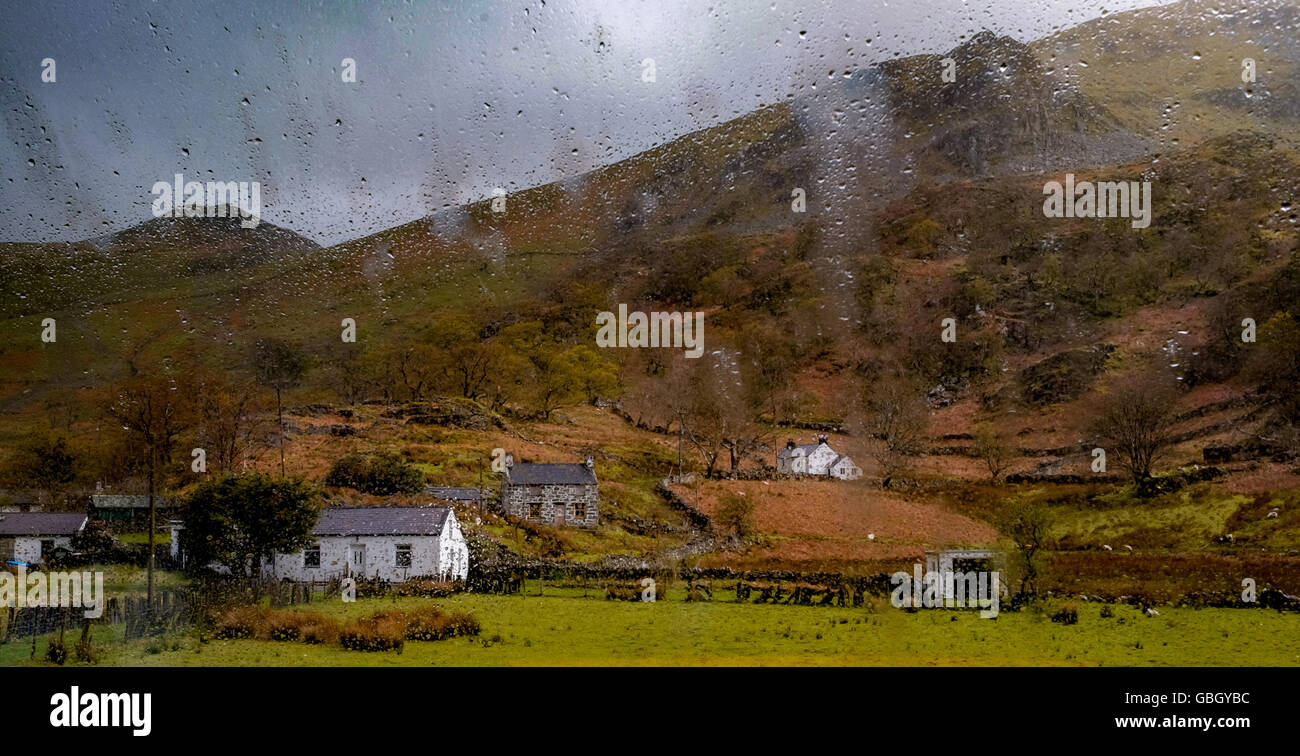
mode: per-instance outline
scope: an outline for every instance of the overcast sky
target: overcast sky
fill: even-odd
[[[188,180],[261,181],[263,218],[328,245],[413,220],[443,207],[574,175],[773,102],[808,93],[837,75],[889,57],[946,50],[984,28],[1027,41],[1106,13],[1159,4],[1156,0],[908,0],[852,2],[805,0],[491,0],[459,2],[269,3],[265,0],[89,2],[4,2],[0,57],[5,139],[0,145],[0,241],[76,240],[126,228],[150,217],[151,185],[180,171]],[[341,59],[356,59],[358,83],[341,82]],[[44,58],[55,59],[56,83],[40,80]],[[654,59],[655,82],[641,81],[645,58]]]

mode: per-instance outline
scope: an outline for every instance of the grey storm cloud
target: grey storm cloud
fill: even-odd
[[[330,245],[491,195],[494,186],[511,191],[573,176],[765,105],[810,93],[827,80],[886,58],[946,50],[984,28],[1027,41],[1110,12],[1155,4],[1149,0],[1050,0],[814,2],[723,0],[464,2],[263,3],[259,0],[154,3],[138,1],[6,3],[0,58],[5,137],[0,146],[0,239],[14,241],[75,240],[120,230],[148,218],[153,184],[183,173],[187,180],[261,181],[263,218]],[[341,81],[342,59],[356,60],[357,83]],[[55,59],[57,82],[42,83],[42,60]],[[644,59],[654,59],[655,82],[641,81]]]

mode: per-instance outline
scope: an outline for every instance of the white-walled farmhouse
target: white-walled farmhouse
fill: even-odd
[[[451,507],[423,507],[329,508],[322,510],[320,519],[313,532],[317,540],[315,545],[301,552],[277,555],[267,568],[276,578],[306,581],[321,581],[342,577],[375,578],[397,581],[420,577],[460,580],[467,578],[469,559],[467,542]]]
[[[39,564],[49,560],[55,549],[71,549],[72,537],[84,530],[88,517],[84,514],[19,512],[0,512],[0,564],[10,560],[32,564]]]
[[[812,444],[796,445],[792,439],[777,455],[777,472],[781,474],[825,476],[845,480],[856,480],[862,476],[862,471],[849,457],[840,454],[830,447],[827,441],[827,436],[818,436],[817,442]]]

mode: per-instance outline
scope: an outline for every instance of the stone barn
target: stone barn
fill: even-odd
[[[599,518],[598,485],[592,457],[588,456],[584,463],[514,463],[512,456],[507,458],[501,488],[501,504],[506,516],[551,525],[565,525],[581,527],[596,527]]]
[[[973,573],[1005,573],[1006,554],[1000,551],[987,549],[948,549],[925,551],[925,573],[938,572],[944,574],[966,575]],[[954,583],[944,581],[941,598],[946,601],[956,597]],[[1007,584],[1005,580],[1000,580],[999,585],[1001,594],[1007,595]]]

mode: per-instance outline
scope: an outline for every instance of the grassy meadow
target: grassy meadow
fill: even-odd
[[[461,594],[442,599],[387,598],[318,602],[300,608],[324,612],[343,622],[383,609],[409,609],[432,602],[445,609],[470,612],[482,625],[480,636],[431,642],[408,641],[401,652],[357,652],[326,645],[250,640],[199,640],[193,631],[123,642],[120,625],[96,627],[97,664],[109,666],[584,666],[596,665],[807,666],[893,665],[898,666],[1300,666],[1300,616],[1261,609],[1201,609],[1161,607],[1156,617],[1127,606],[1080,603],[1077,625],[1053,623],[1053,602],[1037,610],[1001,613],[996,619],[980,619],[976,613],[955,611],[903,612],[882,601],[857,609],[745,604],[723,601],[688,603],[673,590],[668,600],[651,603],[607,601],[577,590],[546,588],[539,597],[533,584],[524,596]],[[0,665],[40,664],[48,638],[38,638],[34,662],[30,638],[0,645]]]

